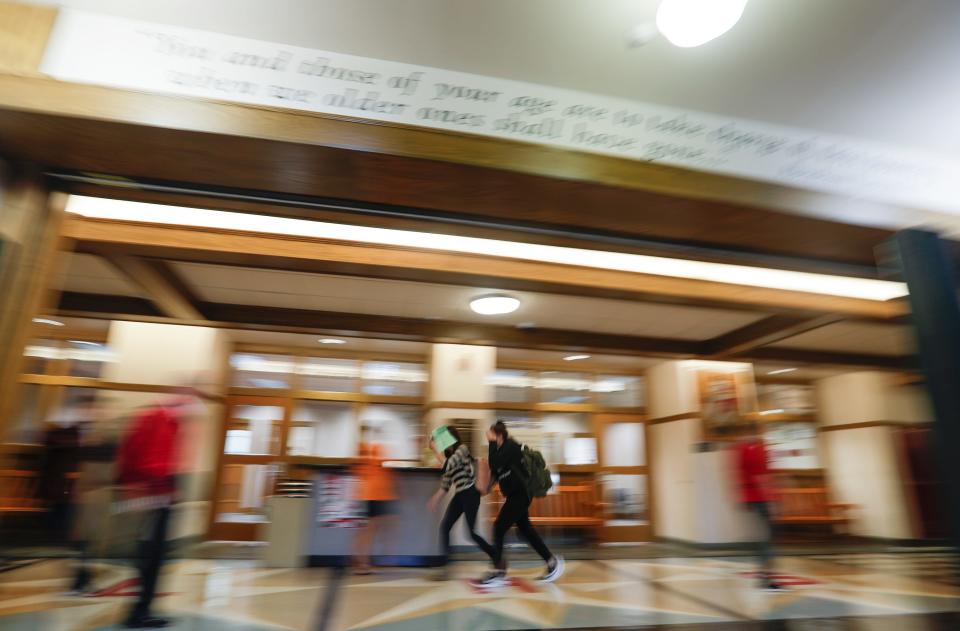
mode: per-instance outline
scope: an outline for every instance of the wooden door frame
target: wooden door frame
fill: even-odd
[[[211,505],[206,536],[206,540],[256,541],[258,524],[248,523],[217,522],[217,517],[224,467],[233,464],[261,464],[266,465],[285,462],[287,447],[286,443],[292,418],[292,400],[283,393],[278,392],[275,396],[228,395],[224,403],[219,433],[217,464],[210,492]],[[241,455],[224,453],[227,432],[233,409],[241,405],[249,405],[279,407],[283,409],[283,415],[281,419],[278,454]]]
[[[599,413],[592,415],[593,433],[597,438],[597,451],[598,459],[597,478],[598,496],[603,499],[603,476],[608,475],[644,475],[647,510],[646,523],[632,526],[610,526],[608,512],[604,503],[604,524],[600,530],[601,540],[605,542],[646,542],[652,540],[653,509],[651,491],[652,487],[650,463],[650,443],[647,428],[647,419],[642,415],[626,413]],[[606,428],[613,423],[632,423],[641,425],[643,429],[644,445],[644,466],[604,466],[604,441]]]

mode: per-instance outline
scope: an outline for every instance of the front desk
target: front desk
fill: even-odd
[[[438,531],[441,512],[431,512],[426,509],[426,503],[439,486],[439,468],[398,467],[393,469],[397,499],[394,504],[395,513],[392,519],[387,519],[378,533],[371,551],[373,565],[438,566],[443,560]],[[353,477],[348,466],[311,466],[313,487],[311,497],[299,501],[310,503],[304,517],[307,522],[303,533],[304,563],[316,566],[340,566],[349,564],[357,528],[363,524],[364,510],[362,503],[353,500]]]

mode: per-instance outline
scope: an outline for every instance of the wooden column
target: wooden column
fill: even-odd
[[[0,441],[5,435],[17,406],[18,384],[24,348],[31,337],[33,328],[32,318],[55,304],[56,295],[51,285],[62,245],[61,234],[63,211],[63,197],[50,195],[36,166],[0,162],[0,297],[0,421]]]

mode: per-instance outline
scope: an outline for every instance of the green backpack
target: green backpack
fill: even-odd
[[[541,453],[525,445],[522,448],[522,462],[527,475],[523,476],[525,487],[530,498],[545,497],[554,484],[549,470]]]

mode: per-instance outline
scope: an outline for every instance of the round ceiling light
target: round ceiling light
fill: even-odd
[[[346,344],[345,340],[334,338],[322,338],[318,340],[320,344],[335,345],[339,345]]]
[[[657,27],[666,39],[676,46],[685,48],[700,46],[722,35],[731,29],[740,19],[748,0],[662,0],[658,8],[656,18]]]
[[[510,296],[498,294],[477,297],[470,301],[470,308],[476,313],[483,315],[499,315],[508,314],[516,311],[520,305],[520,300]]]
[[[573,354],[575,355],[570,355],[563,357],[563,361],[576,361],[583,360],[591,358],[591,355],[585,354]]]

